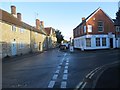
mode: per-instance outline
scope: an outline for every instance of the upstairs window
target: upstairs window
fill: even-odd
[[[12,31],[16,31],[16,26],[12,25]]]
[[[120,26],[116,26],[116,32],[120,32]]]
[[[98,21],[98,32],[103,32],[103,21]]]
[[[86,26],[84,26],[84,33],[86,33]]]
[[[23,33],[25,30],[22,28],[20,28],[20,32]]]
[[[92,25],[88,25],[88,32],[92,32]]]

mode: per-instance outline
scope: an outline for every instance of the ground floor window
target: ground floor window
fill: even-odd
[[[100,46],[100,38],[96,38],[96,46]]]
[[[102,46],[106,46],[106,38],[102,38]]]
[[[86,47],[91,47],[91,38],[86,38]]]

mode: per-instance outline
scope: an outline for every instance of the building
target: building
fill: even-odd
[[[116,36],[116,47],[119,48],[120,48],[120,2],[119,0],[118,7],[118,12],[116,14],[116,19],[114,20],[115,22],[116,34],[115,32]]]
[[[98,49],[113,48],[115,48],[115,29],[113,20],[100,8],[97,9],[86,18],[84,17],[83,16],[82,21],[77,27],[73,29],[74,41],[74,48],[78,48],[83,50],[86,49],[84,50]]]
[[[43,44],[45,44],[44,42],[46,38],[46,33],[42,30],[44,29],[40,29],[36,27],[38,26],[34,27],[22,21],[21,13],[17,13],[16,15],[16,8],[15,6],[11,6],[11,13],[9,13],[1,9],[0,10],[0,15],[1,13],[2,17],[0,17],[0,25],[2,28],[0,30],[1,37],[0,40],[0,53],[2,56],[2,58],[8,56],[12,56],[24,54],[31,52],[39,52],[43,51],[43,47],[46,46]]]
[[[56,36],[55,29],[51,27],[45,27],[45,31],[47,34],[47,44],[48,46],[47,47],[48,49],[53,48],[57,47],[56,46],[57,40]]]

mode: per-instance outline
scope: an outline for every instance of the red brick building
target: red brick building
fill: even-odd
[[[111,48],[115,48],[115,32],[114,21],[100,8],[97,9],[91,14],[86,18],[84,17],[82,18],[82,22],[75,28],[73,29],[74,41],[74,48],[79,48],[83,50],[86,49],[98,49]]]

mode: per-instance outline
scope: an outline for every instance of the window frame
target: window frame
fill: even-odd
[[[86,47],[91,47],[91,38],[86,38]]]
[[[100,38],[98,36],[96,39],[96,47],[102,46],[100,44]],[[97,41],[97,39],[98,39],[98,40]],[[98,42],[99,42],[99,43],[98,44]]]
[[[106,46],[107,42],[106,44],[106,38],[104,36],[102,39],[102,46]],[[105,39],[105,43],[104,41]]]
[[[92,25],[88,25],[88,32],[92,32]],[[91,30],[90,31],[90,29],[91,29]]]
[[[103,22],[102,23],[102,26],[99,26],[99,23],[98,26],[98,32],[103,32],[104,30],[104,22],[102,21],[98,21],[98,23]],[[99,30],[99,28],[102,28],[102,31]]]

